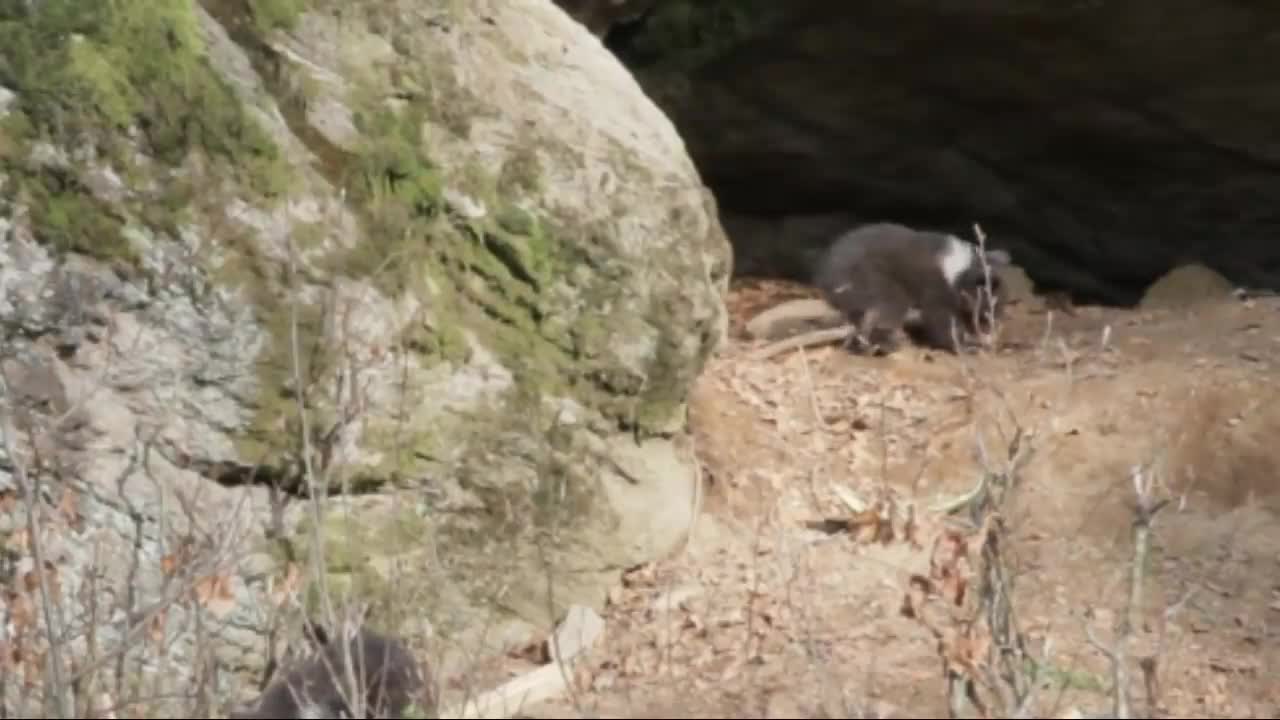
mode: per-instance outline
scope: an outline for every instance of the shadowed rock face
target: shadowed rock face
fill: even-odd
[[[599,37],[603,37],[615,26],[633,21],[641,16],[655,4],[655,0],[556,0],[556,4]]]
[[[972,223],[979,222],[995,246],[1008,247],[1041,289],[1070,289],[1078,298],[1123,303],[1136,301],[1146,285],[1175,265],[1199,260],[1239,284],[1280,287],[1280,100],[1274,69],[1280,66],[1280,5],[1212,0],[1135,0],[1123,3],[986,0],[982,2],[788,3],[785,15],[727,26],[719,21],[728,5],[759,13],[748,1],[714,3],[691,22],[704,23],[719,49],[711,52],[671,29],[677,12],[691,11],[682,0],[667,0],[614,47],[677,123],[701,172],[718,197],[727,228],[842,213],[864,222],[887,220],[972,236]],[[733,234],[737,273],[806,277],[814,247],[830,240],[762,231]]]

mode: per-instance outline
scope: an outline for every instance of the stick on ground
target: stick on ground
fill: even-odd
[[[841,327],[822,329],[804,333],[766,345],[752,352],[750,358],[757,360],[763,360],[791,350],[829,344],[839,341],[846,341],[856,332],[856,328],[850,324]]]

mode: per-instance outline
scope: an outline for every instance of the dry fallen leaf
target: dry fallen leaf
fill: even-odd
[[[194,554],[192,541],[184,538],[178,545],[174,551],[162,556],[160,562],[162,571],[165,576],[172,576],[177,573],[179,569],[189,564],[192,559]]]
[[[4,544],[6,548],[17,553],[24,554],[28,552],[30,547],[30,534],[26,527],[19,528],[10,533]]]
[[[892,525],[878,507],[874,507],[855,514],[848,521],[852,536],[859,542],[879,542],[886,543],[892,540],[894,534]]]
[[[61,592],[60,573],[57,567],[47,561],[44,564],[43,578],[50,596],[50,600],[56,604],[61,602]],[[27,593],[32,594],[42,592],[41,585],[41,575],[34,568],[23,573],[22,578],[24,588]]]
[[[903,539],[913,548],[917,550],[923,549],[923,546],[919,539],[920,533],[920,526],[916,517],[914,504],[909,504],[906,511],[906,518],[903,525]]]
[[[270,600],[275,607],[281,607],[297,590],[301,583],[301,571],[297,563],[289,562],[284,578],[279,582],[275,584],[271,591]]]
[[[162,608],[152,616],[148,622],[146,630],[148,638],[154,649],[158,650],[164,646],[165,630],[167,622],[167,609]]]
[[[79,497],[70,487],[66,487],[63,491],[56,509],[58,513],[67,524],[77,533],[83,533],[85,526],[85,520],[79,508],[80,504]]]
[[[6,601],[10,622],[13,626],[16,634],[20,635],[35,627],[36,617],[34,604],[29,594],[9,590],[6,594]]]
[[[39,685],[40,681],[44,675],[46,653],[42,651],[25,653],[17,660],[22,667],[24,684],[27,689],[34,689]]]
[[[18,493],[14,490],[7,489],[0,491],[0,514],[7,514],[13,512],[16,508],[18,504]]]
[[[639,586],[650,586],[654,585],[656,578],[656,569],[653,563],[647,563],[628,572],[623,575],[623,585],[627,588],[633,588]]]
[[[968,563],[968,542],[964,535],[954,530],[947,530],[936,540],[931,560],[930,577],[939,584],[938,591],[943,597],[956,606],[962,605],[966,596],[969,572]]]
[[[985,665],[985,659],[990,643],[990,638],[986,633],[971,624],[965,624],[952,636],[950,645],[947,649],[947,660],[950,667],[970,678],[976,678],[979,670]]]
[[[943,578],[943,585],[942,596],[946,598],[954,605],[958,607],[963,605],[966,597],[968,580],[957,572],[953,572]]]
[[[933,583],[926,577],[918,574],[912,574],[909,579],[907,590],[904,594],[900,612],[905,617],[922,619],[921,611],[928,597],[934,593]]]
[[[172,577],[177,568],[177,558],[175,554],[171,553],[162,556],[160,562],[163,575],[167,577]]]
[[[230,576],[225,574],[215,574],[207,576],[196,582],[193,588],[193,593],[198,604],[219,617],[226,615],[235,607],[234,594],[231,588],[232,580]]]

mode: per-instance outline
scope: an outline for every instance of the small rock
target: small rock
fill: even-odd
[[[554,639],[549,648],[549,653],[553,660],[566,662],[594,644],[604,630],[604,620],[590,608],[580,605],[573,605],[569,609],[564,620],[556,630]]]
[[[1160,308],[1169,309],[1185,309],[1216,298],[1223,299],[1231,296],[1235,286],[1220,273],[1201,264],[1194,263],[1177,267],[1163,276],[1150,286],[1144,294],[1139,306],[1147,310]]]

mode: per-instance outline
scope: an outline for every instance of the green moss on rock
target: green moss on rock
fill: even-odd
[[[543,170],[535,148],[536,144],[530,139],[512,149],[512,153],[503,163],[499,173],[497,190],[505,197],[514,197],[521,194],[528,195],[536,195],[543,187]]]
[[[222,170],[233,173],[261,195],[272,196],[287,186],[288,168],[275,145],[209,64],[192,0],[117,0],[87,3],[76,0],[43,0],[37,3],[7,3],[0,7],[0,83],[16,91],[18,100],[3,124],[14,140],[0,157],[0,169],[11,175],[30,206],[35,236],[61,250],[136,261],[133,248],[120,236],[125,217],[166,196],[171,186],[164,174],[197,152],[222,163]],[[141,198],[123,206],[114,206],[90,193],[79,180],[32,161],[29,150],[42,141],[78,154],[66,167],[108,162],[127,176],[139,171],[135,150],[159,162],[159,169],[143,171],[159,186],[158,197]]]
[[[295,534],[299,558],[310,568],[311,553],[323,550],[324,584],[313,582],[308,587],[307,601],[310,608],[318,607],[321,587],[327,587],[332,599],[339,602],[347,596],[369,601],[403,600],[408,588],[404,583],[407,569],[420,570],[430,552],[432,530],[429,523],[413,507],[405,505],[393,508],[332,507],[321,517],[318,533],[312,516],[307,515],[299,524]],[[415,595],[429,588],[414,587]]]
[[[59,252],[77,252],[106,261],[121,260],[130,265],[136,263],[138,256],[137,250],[123,233],[125,223],[122,218],[96,199],[72,174],[50,168],[43,168],[17,175],[20,195],[30,211],[30,217],[36,236]]]
[[[269,31],[277,29],[291,29],[295,26],[302,11],[306,9],[307,0],[246,0],[249,9],[256,25],[260,31]]]
[[[331,270],[352,277],[367,277],[391,297],[411,292],[423,298],[430,294],[426,286],[432,254],[432,236],[447,227],[438,220],[443,208],[443,183],[440,171],[424,150],[422,109],[412,102],[395,109],[372,100],[369,109],[356,110],[353,120],[365,139],[362,147],[340,172],[348,181],[349,197],[365,222],[365,237],[357,246],[332,258]]]

